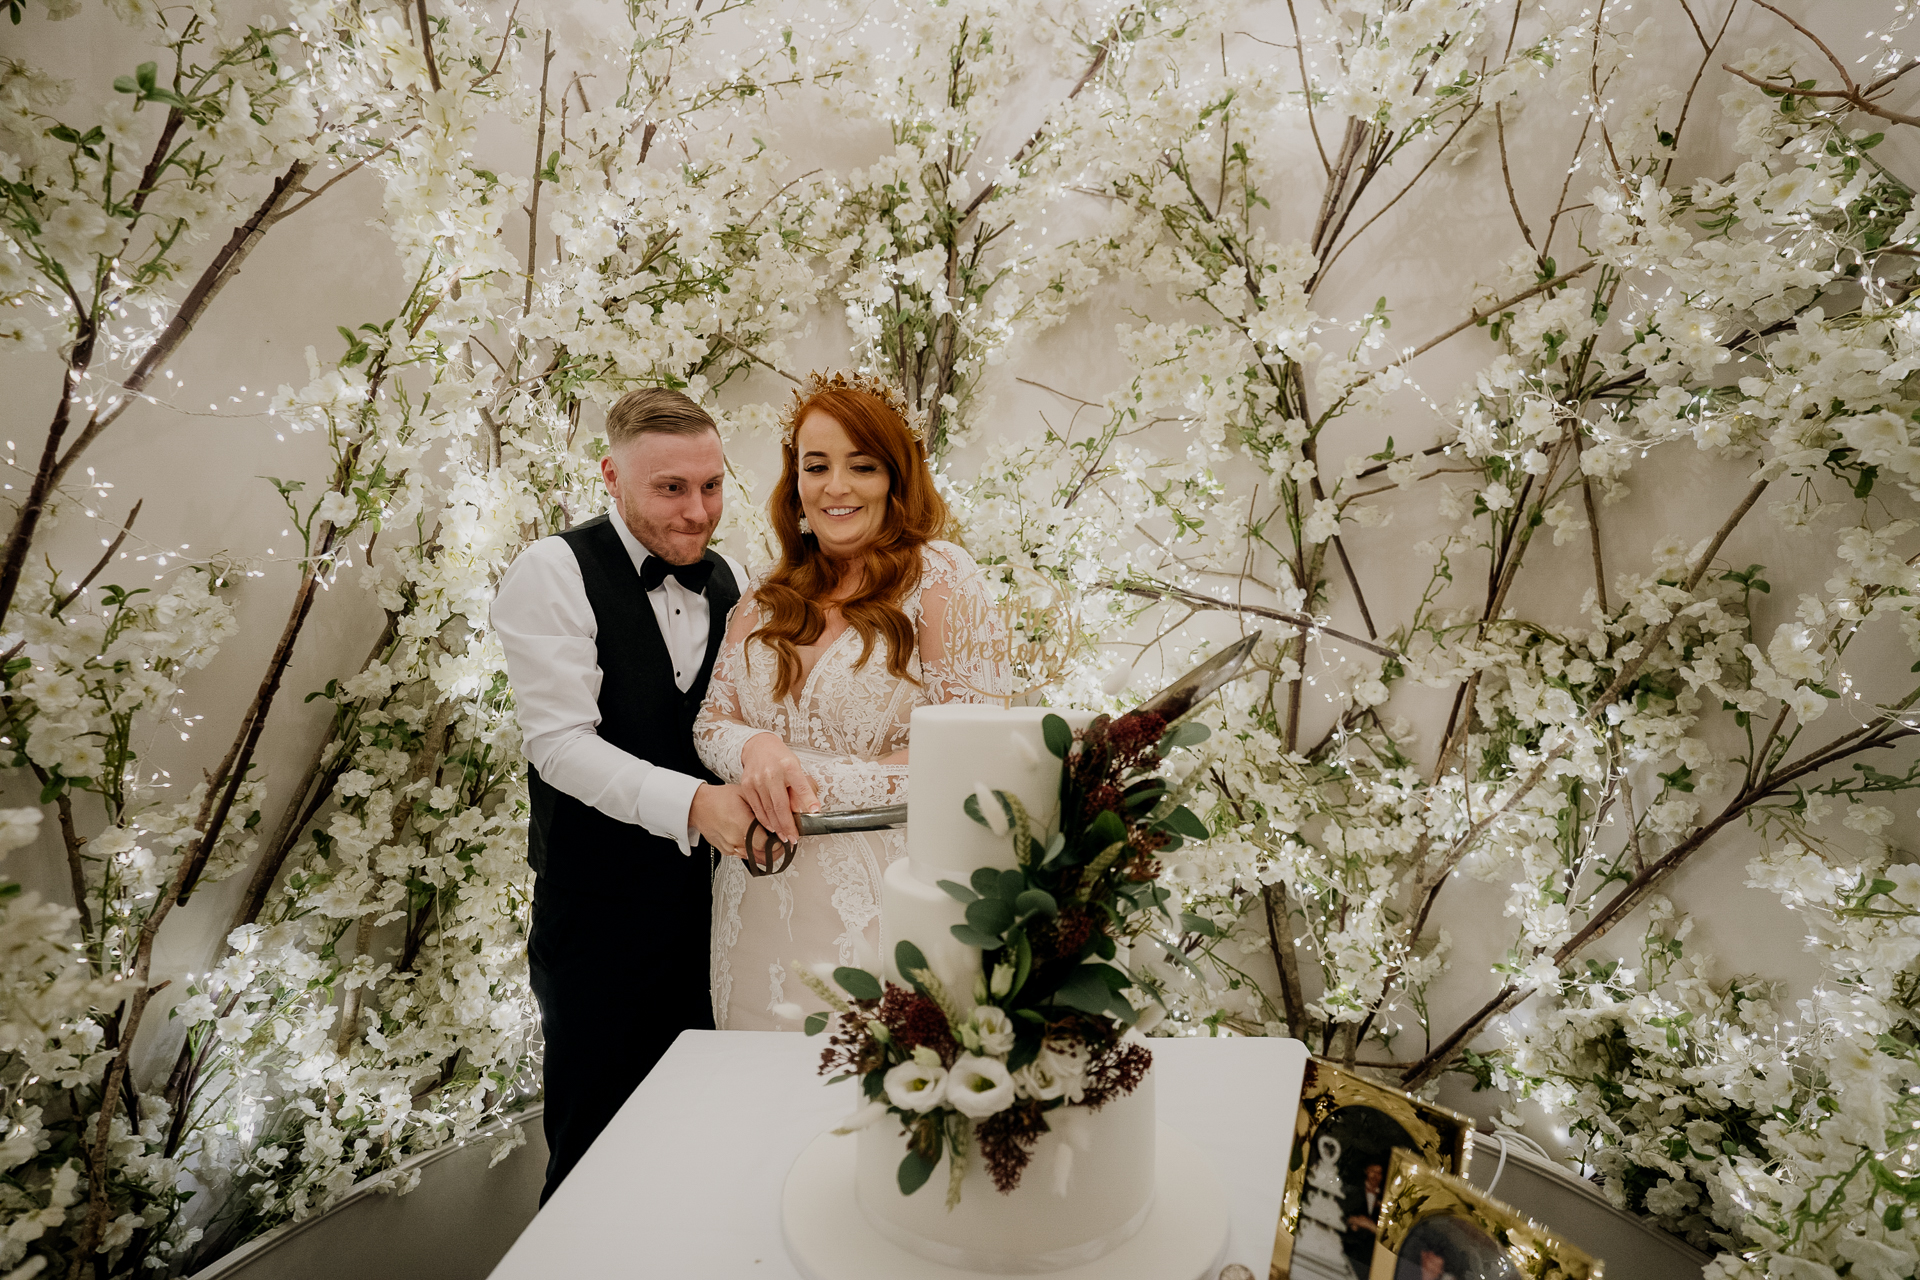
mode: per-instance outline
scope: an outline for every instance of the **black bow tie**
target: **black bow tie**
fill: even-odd
[[[712,572],[712,562],[704,558],[691,564],[679,565],[672,564],[655,555],[649,555],[640,568],[640,577],[643,591],[649,592],[661,586],[667,577],[675,577],[684,588],[696,594],[702,594]]]

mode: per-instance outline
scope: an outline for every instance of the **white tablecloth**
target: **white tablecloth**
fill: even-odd
[[[798,1280],[780,1237],[781,1191],[790,1165],[808,1143],[855,1108],[856,1082],[828,1086],[814,1071],[825,1038],[774,1032],[685,1032],[674,1044],[493,1272],[492,1280],[554,1280],[558,1277],[651,1277]],[[1194,1140],[1210,1157],[1228,1198],[1232,1225],[1226,1261],[1241,1263],[1263,1280],[1267,1273],[1305,1051],[1295,1040],[1153,1039],[1160,1120]]]

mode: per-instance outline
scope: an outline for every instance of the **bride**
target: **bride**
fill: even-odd
[[[897,804],[906,801],[909,721],[915,706],[951,701],[1000,701],[1010,689],[1005,633],[978,565],[956,544],[938,539],[951,520],[901,396],[880,379],[858,374],[815,374],[785,420],[784,469],[768,508],[783,558],[734,609],[694,733],[701,761],[724,781],[741,785],[761,825],[800,848],[790,868],[778,875],[752,878],[740,857],[723,858],[714,884],[711,971],[715,1026],[722,1029],[797,1029],[774,1011],[802,992],[790,964],[875,965],[880,885],[886,866],[906,852],[900,830],[798,837],[793,813]]]

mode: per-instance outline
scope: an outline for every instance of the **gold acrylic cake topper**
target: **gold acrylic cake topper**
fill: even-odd
[[[1004,598],[995,602],[984,593],[956,593],[948,603],[946,666],[957,683],[988,700],[1009,705],[1058,681],[1066,671],[1080,623],[1071,601],[1051,578],[1022,566],[1001,564],[982,566],[1005,592]]]

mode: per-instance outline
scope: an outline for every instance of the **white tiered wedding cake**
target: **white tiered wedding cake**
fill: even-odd
[[[855,1194],[864,1217],[880,1234],[918,1256],[960,1268],[1001,1273],[1045,1272],[1088,1263],[1134,1235],[1151,1212],[1154,1191],[1156,1119],[1151,1071],[1136,1089],[1095,1111],[1071,1105],[1046,1113],[1051,1131],[1041,1136],[1026,1174],[1011,1193],[998,1192],[981,1159],[970,1162],[958,1204],[949,1210],[939,1182],[903,1196],[895,1178],[907,1143],[897,1122],[874,1122],[858,1134]],[[912,715],[908,857],[887,869],[881,901],[881,949],[889,982],[905,983],[892,962],[897,943],[906,939],[919,947],[963,1014],[970,1011],[982,954],[951,934],[966,918],[962,904],[937,886],[942,879],[965,885],[978,867],[1016,867],[1009,840],[966,818],[963,805],[981,786],[1019,796],[1043,841],[1057,827],[1061,762],[1047,750],[1042,734],[1043,709],[948,704],[918,708]],[[1066,713],[1077,728],[1092,718],[1087,713]]]
[[[1122,940],[1142,938],[1166,903],[1158,857],[1200,824],[1188,811],[1166,804],[1160,765],[1173,738],[1165,713],[1147,708],[1110,721],[1081,714],[946,704],[913,712],[908,857],[888,868],[881,893],[882,973],[847,967],[801,975],[830,1009],[807,1017],[809,1033],[828,1032],[819,1071],[856,1087],[863,1106],[796,1159],[783,1190],[782,1226],[790,1257],[805,1280],[982,1280],[993,1275],[1048,1273],[1052,1280],[1198,1280],[1215,1272],[1228,1235],[1224,1193],[1192,1141],[1157,1124],[1153,1054],[1131,1027],[1139,1016]],[[1074,810],[1060,821],[1063,788]]]

